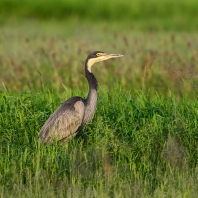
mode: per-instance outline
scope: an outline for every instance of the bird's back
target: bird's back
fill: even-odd
[[[63,103],[48,119],[41,129],[39,135],[38,135],[41,140],[45,143],[55,140],[59,141],[59,140],[63,141],[67,140],[72,137],[76,136],[76,135],[81,127],[84,118],[85,110],[84,99],[83,99],[79,97],[72,97],[72,98]]]

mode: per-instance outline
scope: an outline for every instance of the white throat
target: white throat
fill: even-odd
[[[89,59],[87,63],[87,68],[90,73],[91,73],[91,69],[95,62],[95,60],[93,59]]]
[[[96,57],[98,58],[93,58],[88,60],[87,64],[87,68],[90,73],[91,73],[91,69],[94,64],[98,62],[100,62],[106,59],[103,58],[105,57]]]

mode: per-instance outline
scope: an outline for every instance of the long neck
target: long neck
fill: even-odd
[[[87,65],[85,63],[85,75],[88,81],[89,87],[89,91],[88,95],[86,99],[86,110],[85,115],[84,122],[91,122],[92,119],[94,115],[96,107],[97,100],[98,84],[97,80],[93,74],[87,69]]]
[[[97,93],[98,89],[98,84],[97,80],[93,74],[86,69],[88,68],[85,68],[85,75],[88,81],[89,87],[89,93],[87,99],[90,97],[90,92],[93,90],[95,90]]]

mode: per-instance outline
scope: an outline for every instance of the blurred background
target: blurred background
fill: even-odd
[[[93,51],[98,50],[115,53],[120,53],[126,55],[121,59],[107,61],[96,65],[93,70],[101,86],[110,88],[113,83],[121,85],[123,90],[140,89],[146,92],[153,92],[157,91],[167,96],[171,93],[175,93],[179,96],[186,94],[191,97],[197,97],[198,93],[198,0],[182,0],[178,1],[166,0],[152,0],[148,1],[142,0],[135,1],[121,0],[98,1],[94,0],[59,0],[55,1],[51,0],[0,0],[0,90],[3,91],[5,86],[10,91],[20,92],[24,90],[33,89],[40,90],[43,85],[61,91],[66,88],[80,88],[84,89],[86,94],[87,87],[86,80],[80,73],[84,73],[84,62],[88,54]]]

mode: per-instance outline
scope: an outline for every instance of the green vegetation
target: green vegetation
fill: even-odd
[[[37,140],[37,134],[43,123],[59,104],[71,95],[66,92],[65,96],[61,97],[55,93],[44,90],[40,92],[29,91],[16,95],[5,92],[0,95],[0,105],[1,115],[0,119],[1,127],[0,133],[1,139],[0,150],[1,154],[0,167],[1,197],[124,197],[160,197],[164,196],[171,197],[197,197],[198,169],[197,165],[198,153],[198,143],[197,124],[198,108],[197,101],[187,102],[186,98],[178,102],[173,96],[165,100],[156,94],[152,100],[141,92],[124,92],[118,86],[109,92],[104,88],[100,87],[100,92],[97,110],[93,123],[86,127],[81,134],[66,144],[45,146]],[[74,94],[82,95],[81,91]]]
[[[79,19],[80,21],[85,20],[92,21],[94,24],[98,21],[104,20],[110,22],[116,22],[122,24],[127,23],[141,29],[151,28],[155,29],[164,30],[168,30],[172,29],[177,30],[198,30],[197,17],[198,19],[198,4],[197,0],[182,0],[178,1],[166,0],[161,0],[160,2],[157,0],[151,0],[147,1],[143,0],[130,1],[126,0],[109,0],[107,1],[103,0],[99,1],[95,0],[87,0],[86,2],[83,0],[60,0],[56,1],[52,0],[0,0],[0,17],[6,20],[11,17],[16,18],[33,18],[45,20],[47,19],[66,20],[73,18]]]
[[[87,85],[86,79],[83,76],[85,59],[90,52],[96,50],[103,50],[107,52],[111,52],[124,54],[123,58],[116,60],[107,61],[103,63],[98,63],[93,70],[100,84],[105,85],[110,88],[116,81],[122,84],[123,90],[127,91],[131,88],[137,90],[141,89],[146,92],[149,90],[153,92],[157,91],[162,94],[168,96],[175,93],[178,97],[185,95],[193,98],[197,98],[197,78],[198,68],[195,66],[198,64],[197,47],[198,44],[197,33],[154,32],[150,31],[141,32],[130,30],[121,31],[114,26],[110,29],[103,23],[94,26],[90,28],[88,23],[83,24],[78,26],[78,22],[68,23],[66,29],[64,23],[27,21],[21,24],[15,22],[11,22],[7,25],[2,27],[0,37],[1,44],[0,49],[0,61],[1,65],[0,70],[0,81],[5,83],[9,90],[21,91],[31,89],[39,90],[41,87],[41,82],[55,90],[64,91],[65,87],[74,89],[79,88],[86,91]],[[2,85],[0,89],[3,90]],[[30,22],[32,26],[29,26]]]
[[[198,49],[197,0],[182,0],[177,3],[169,0],[133,1],[120,0],[98,1],[83,1],[79,0],[59,1],[1,0],[0,5],[0,178],[0,197],[48,197],[152,197],[198,197],[198,133],[197,129],[198,117],[197,93],[198,89]],[[38,132],[51,113],[64,101],[74,95],[86,97],[87,93],[87,82],[83,75],[85,59],[90,52],[95,50],[124,54],[122,58],[98,63],[92,70],[99,82],[99,93],[97,110],[92,123],[84,127],[82,132],[75,138],[63,145],[56,144],[45,146],[38,140]]]

